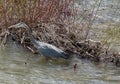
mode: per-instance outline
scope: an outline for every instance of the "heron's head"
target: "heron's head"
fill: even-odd
[[[23,28],[27,29],[28,27],[25,23],[21,22],[19,23],[18,23],[14,25],[9,26],[8,28]]]

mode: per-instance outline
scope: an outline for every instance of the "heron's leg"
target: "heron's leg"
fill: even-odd
[[[46,56],[45,59],[47,61],[51,59],[51,58]]]

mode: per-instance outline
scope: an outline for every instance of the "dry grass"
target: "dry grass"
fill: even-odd
[[[39,25],[37,24],[45,23],[49,23],[54,24],[58,26],[58,25],[62,27],[61,29],[62,29],[66,30],[64,26],[67,24],[68,26],[70,22],[74,22],[70,20],[73,20],[74,10],[73,12],[74,6],[74,0],[0,0],[0,30],[1,35],[0,36],[4,38],[6,34],[6,31],[8,27],[9,26],[13,24],[17,23],[21,21],[27,23],[30,27],[31,28],[35,28],[35,26]],[[59,32],[64,31],[62,30],[58,30],[58,31]],[[56,29],[52,31],[57,31]]]
[[[0,18],[1,22],[0,23],[0,28],[3,33],[1,36],[5,36],[7,32],[6,33],[7,28],[9,25],[17,23],[21,21],[26,23],[32,28],[34,37],[35,37],[45,42],[51,43],[64,49],[62,46],[66,47],[66,49],[74,51],[75,49],[76,48],[72,45],[74,44],[82,39],[87,38],[89,31],[94,20],[93,13],[94,15],[94,9],[90,10],[87,10],[79,11],[76,9],[74,7],[75,0],[8,0],[10,1],[4,0],[0,0],[1,15]],[[24,35],[17,31],[14,37],[18,36],[19,37],[17,38],[21,43],[21,39],[22,39]],[[76,18],[77,15],[81,15],[82,20],[77,21]],[[99,0],[98,2],[97,0],[96,4],[100,4]],[[45,27],[40,27],[43,26]],[[21,36],[18,35],[23,35]],[[99,9],[99,6],[98,7]]]
[[[73,15],[72,7],[75,7],[73,6],[74,0],[0,0],[0,27],[4,27],[3,26],[6,28],[11,24],[13,24],[17,22],[22,21],[28,23],[30,23],[30,26],[34,26],[33,25],[32,23],[36,24],[40,22],[50,22],[48,21],[57,22],[55,21],[60,22],[62,22],[67,19]]]

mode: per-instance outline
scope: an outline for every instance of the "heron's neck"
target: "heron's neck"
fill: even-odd
[[[37,41],[33,36],[31,31],[29,31],[31,30],[27,28],[27,30],[28,36],[29,36],[32,43],[35,47],[38,47],[38,45]]]

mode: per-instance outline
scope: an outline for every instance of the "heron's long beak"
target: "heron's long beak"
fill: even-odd
[[[8,28],[17,28],[24,27],[23,23],[17,23],[17,24],[9,26]]]
[[[15,28],[15,27],[16,26],[12,25],[8,27],[8,29]]]

